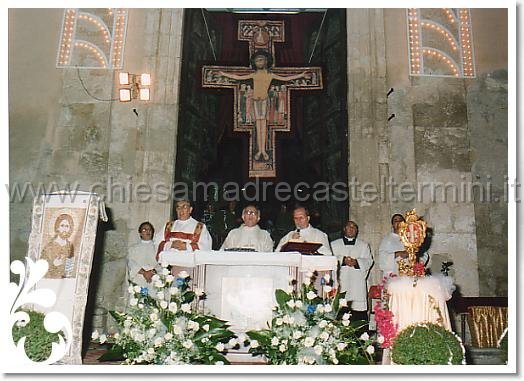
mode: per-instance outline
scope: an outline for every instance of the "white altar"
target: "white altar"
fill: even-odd
[[[321,273],[329,272],[336,283],[337,258],[333,256],[318,256],[302,255],[297,252],[277,253],[208,251],[198,251],[191,253],[184,253],[171,250],[162,252],[159,260],[192,272],[193,286],[205,290],[207,296],[203,307],[218,318],[229,321],[233,330],[239,332],[255,329],[266,328],[272,316],[272,307],[276,305],[275,294],[276,289],[287,289],[290,279],[297,279],[300,285],[303,274],[309,271],[317,271]]]

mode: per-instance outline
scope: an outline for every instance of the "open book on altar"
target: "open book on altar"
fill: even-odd
[[[309,242],[294,241],[290,240],[285,244],[282,247],[280,251],[283,252],[299,252],[304,255],[323,255],[316,252],[322,245],[321,243]]]

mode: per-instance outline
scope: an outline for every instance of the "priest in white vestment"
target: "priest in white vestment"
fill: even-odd
[[[366,279],[370,269],[373,264],[373,260],[370,249],[369,244],[358,237],[358,225],[353,221],[348,221],[344,227],[342,238],[331,242],[331,246],[334,254],[337,258],[340,265],[340,275],[339,279],[341,292],[346,292],[346,299],[352,302],[350,306],[354,320],[368,320],[367,312],[368,308],[367,301],[367,286]]]
[[[399,235],[400,224],[405,221],[404,217],[400,214],[394,214],[391,219],[392,231],[385,236],[381,242],[379,248],[378,263],[379,269],[383,271],[383,276],[387,276],[391,274],[399,275],[398,268],[398,263],[401,261],[407,261],[408,255]],[[419,261],[425,264],[428,260],[429,256],[425,252],[419,259]]]
[[[148,222],[144,222],[139,226],[138,230],[140,237],[140,242],[130,247],[127,260],[128,274],[128,279],[135,284],[146,289],[151,284],[152,278],[159,269],[159,265],[156,259],[156,248],[153,241],[154,227]]]
[[[212,250],[212,239],[205,224],[194,219],[191,215],[193,208],[188,200],[181,200],[176,202],[176,211],[178,219],[174,221],[170,221],[164,226],[164,231],[157,235],[155,241],[158,242],[157,255],[157,260],[161,261],[160,253],[164,251],[190,252],[198,250]]]
[[[242,219],[244,223],[239,227],[230,231],[220,249],[220,250],[237,249],[247,249],[259,252],[273,252],[273,241],[269,233],[258,226],[258,223],[260,219],[260,211],[255,205],[247,205],[242,212]]]
[[[315,243],[321,243],[322,245],[318,250],[318,254],[328,255],[332,255],[332,253],[327,234],[311,226],[309,222],[310,220],[310,216],[308,210],[304,207],[296,207],[293,212],[293,217],[296,228],[284,236],[280,241],[275,251],[279,252],[284,244],[290,241],[308,242]]]

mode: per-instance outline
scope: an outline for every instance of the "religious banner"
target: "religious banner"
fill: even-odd
[[[72,329],[72,337],[66,353],[60,362],[66,364],[81,364],[82,336],[85,312],[92,261],[99,215],[106,222],[105,209],[97,194],[83,193],[57,193],[49,195],[43,195],[35,198],[33,206],[32,229],[29,240],[28,258],[31,260],[27,263],[41,265],[33,267],[47,267],[47,271],[41,271],[42,278],[34,282],[34,290],[49,290],[56,295],[56,302],[50,305],[34,300],[31,308],[46,314],[50,312],[62,314],[69,322]],[[26,273],[31,273],[31,269],[27,268]]]
[[[256,20],[240,20],[238,26],[238,40],[249,42],[250,62],[250,67],[234,66],[202,66],[202,86],[206,88],[232,88],[234,92],[234,132],[246,132],[250,133],[249,154],[249,177],[276,177],[275,132],[289,132],[291,125],[291,90],[315,90],[322,89],[322,71],[320,67],[274,67],[274,42],[285,42],[284,21]]]

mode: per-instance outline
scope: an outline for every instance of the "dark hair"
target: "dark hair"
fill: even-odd
[[[293,213],[296,210],[300,209],[304,209],[305,211],[306,216],[310,216],[310,212],[308,208],[306,206],[298,204],[296,204],[293,209]]]
[[[265,50],[258,50],[251,56],[250,61],[250,63],[253,69],[256,69],[255,61],[256,57],[260,56],[264,56],[266,58],[267,68],[268,69],[270,69],[273,65],[273,58],[269,52]]]
[[[405,221],[405,219],[403,215],[399,213],[395,213],[391,218],[391,224],[393,224],[393,221],[396,216],[400,216],[402,219],[402,221]]]
[[[145,221],[147,222],[144,222],[139,225],[138,232],[140,233],[143,227],[147,225],[149,225],[152,231],[153,236],[154,235],[154,231],[155,231],[154,227],[149,221]]]

